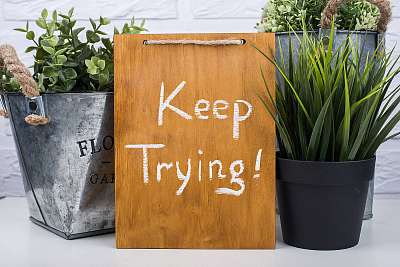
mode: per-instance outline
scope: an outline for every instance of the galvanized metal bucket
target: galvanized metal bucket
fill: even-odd
[[[114,150],[113,127],[113,93],[76,93],[44,94],[38,97],[31,98],[15,93],[6,93],[4,98],[16,145],[27,198],[29,205],[30,217],[33,222],[67,239],[71,239],[112,232],[114,231]],[[51,119],[48,124],[41,126],[33,126],[26,123],[24,119],[28,114],[38,114]]]
[[[334,48],[339,49],[343,47],[343,43],[347,41],[349,37],[358,48],[358,51],[361,51],[360,57],[361,63],[361,68],[363,71],[367,58],[369,57],[378,49],[385,50],[385,37],[383,33],[374,32],[370,31],[335,31],[334,36]],[[374,186],[374,178],[369,183],[369,187],[365,209],[364,216],[365,221],[373,217],[373,208]],[[325,38],[328,42],[330,34],[330,30],[326,30],[320,29],[320,38]]]
[[[356,31],[335,31],[334,36],[334,47],[338,48],[350,37],[354,44],[358,45],[359,49],[362,53],[360,58],[362,63],[361,68],[364,68],[365,64],[365,59],[377,49],[385,50],[384,33],[385,33],[392,14],[391,11],[391,3],[387,0],[382,0],[378,1],[374,0],[366,0],[370,3],[374,5],[379,9],[380,15],[379,21],[378,21],[376,26],[377,32],[367,31],[362,32]],[[325,39],[326,42],[329,42],[329,38],[331,31],[331,25],[333,18],[337,13],[338,9],[346,0],[329,0],[326,5],[322,13],[320,36]],[[364,214],[364,219],[369,219],[373,217],[373,211],[374,179],[370,181],[365,211]]]
[[[354,44],[358,46],[360,52],[361,50],[361,69],[365,64],[365,60],[374,53],[377,48],[381,48],[384,49],[384,34],[382,33],[367,31],[334,31],[334,48],[338,49],[342,47],[349,37]],[[299,42],[305,33],[301,32],[282,32],[280,33],[276,33],[276,58],[278,61],[283,60],[283,62],[288,62],[289,58],[289,50],[291,46],[295,52],[299,46]],[[370,183],[366,206],[364,215],[364,219],[369,219],[373,217],[372,208],[373,208],[374,180],[371,180]],[[328,42],[331,35],[331,30],[320,29],[319,33],[315,31],[310,31],[309,33],[311,37],[319,37]],[[283,85],[284,81],[281,75],[277,75],[277,83]],[[296,61],[297,55],[293,54],[294,61]]]
[[[302,31],[294,31],[292,32],[279,32],[275,33],[275,59],[279,62],[287,63],[289,60],[290,51],[291,47],[294,51],[298,51],[299,46],[302,39],[305,33]],[[282,76],[277,73],[276,77],[277,81],[281,88],[283,88],[284,80]],[[307,33],[311,37],[318,37],[318,31],[310,31]],[[297,63],[297,54],[293,54],[293,60]],[[288,64],[281,64],[284,68],[288,66]]]

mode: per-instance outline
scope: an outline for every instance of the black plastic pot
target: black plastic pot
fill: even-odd
[[[284,159],[277,157],[277,189],[282,231],[284,242],[292,246],[308,249],[319,250],[334,250],[352,247],[358,244],[361,230],[363,216],[368,190],[368,183],[374,177],[375,157],[368,160],[341,162],[300,161]]]

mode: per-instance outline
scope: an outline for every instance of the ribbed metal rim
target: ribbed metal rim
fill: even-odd
[[[362,31],[355,31],[341,30],[337,30],[334,32],[341,34],[364,34],[375,35],[382,34],[375,31],[366,31],[368,30]],[[283,32],[275,32],[275,35],[291,35],[296,34],[301,35],[305,32],[301,31],[287,31]],[[307,32],[310,33],[317,33],[320,31],[318,30],[311,30]],[[329,30],[328,28],[327,30]]]

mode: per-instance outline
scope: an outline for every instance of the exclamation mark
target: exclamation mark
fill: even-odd
[[[260,178],[260,174],[258,172],[260,171],[261,163],[262,149],[259,149],[256,157],[255,170],[256,174],[252,177],[255,179],[256,179]]]

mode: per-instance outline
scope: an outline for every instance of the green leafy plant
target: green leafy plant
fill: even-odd
[[[301,30],[303,25],[304,20],[311,29],[317,28],[321,17],[321,13],[325,5],[325,1],[319,0],[269,0],[264,8],[263,7],[261,22],[257,23],[256,28],[261,32],[278,32],[289,31],[289,25],[295,30]]]
[[[349,38],[338,49],[333,49],[333,29],[330,41],[326,46],[323,41],[309,36],[305,30],[303,38],[298,38],[299,46],[295,51],[291,46],[287,60],[269,58],[266,54],[260,51],[276,68],[283,81],[277,84],[275,100],[270,89],[265,81],[266,91],[265,96],[259,96],[267,111],[276,122],[280,152],[282,157],[290,159],[315,161],[340,161],[359,160],[371,158],[382,143],[394,137],[400,133],[390,134],[400,119],[400,112],[396,108],[400,102],[400,85],[392,86],[394,78],[400,73],[400,68],[395,67],[399,60],[399,56],[394,56],[393,51],[386,53],[378,48],[375,52],[365,57],[358,45]],[[299,56],[295,60],[295,52]]]
[[[135,20],[133,17],[130,22],[131,23],[125,23],[122,29],[121,33],[124,34],[136,34],[140,33],[144,31],[148,31],[144,28],[144,25],[145,21],[143,20],[140,25],[140,26],[135,25]],[[114,34],[120,34],[120,32],[115,26],[114,29]]]
[[[21,90],[18,81],[13,77],[11,73],[0,67],[0,93],[1,91],[12,92],[17,92]]]
[[[44,31],[39,35],[30,29],[28,21],[25,27],[14,30],[25,33],[26,39],[31,40],[34,44],[26,49],[26,52],[34,52],[34,72],[33,76],[38,82],[40,90],[44,92],[97,91],[112,91],[114,78],[113,69],[113,43],[102,28],[110,24],[110,19],[101,16],[97,21],[89,19],[91,27],[87,31],[85,27],[77,27],[77,21],[73,18],[75,9],[71,9],[65,14],[54,11],[50,13],[44,8],[39,18],[35,21],[37,26]],[[140,26],[136,26],[133,18],[130,24],[126,23],[123,28],[121,33],[131,34],[146,31],[143,20]],[[114,32],[120,33],[115,27]]]
[[[353,1],[345,4],[339,8],[339,14],[336,19],[336,22],[338,29],[361,30],[376,30],[378,22],[380,16],[379,9],[375,6],[365,1]]]
[[[261,20],[255,27],[261,32],[280,32],[293,30],[300,31],[304,28],[302,22],[304,20],[307,25],[307,29],[316,29],[319,25],[321,14],[328,0],[269,0],[263,10]],[[340,7],[336,20],[338,29],[353,30],[376,30],[377,23],[380,15],[378,8],[365,1],[355,0],[347,1],[347,2]]]

